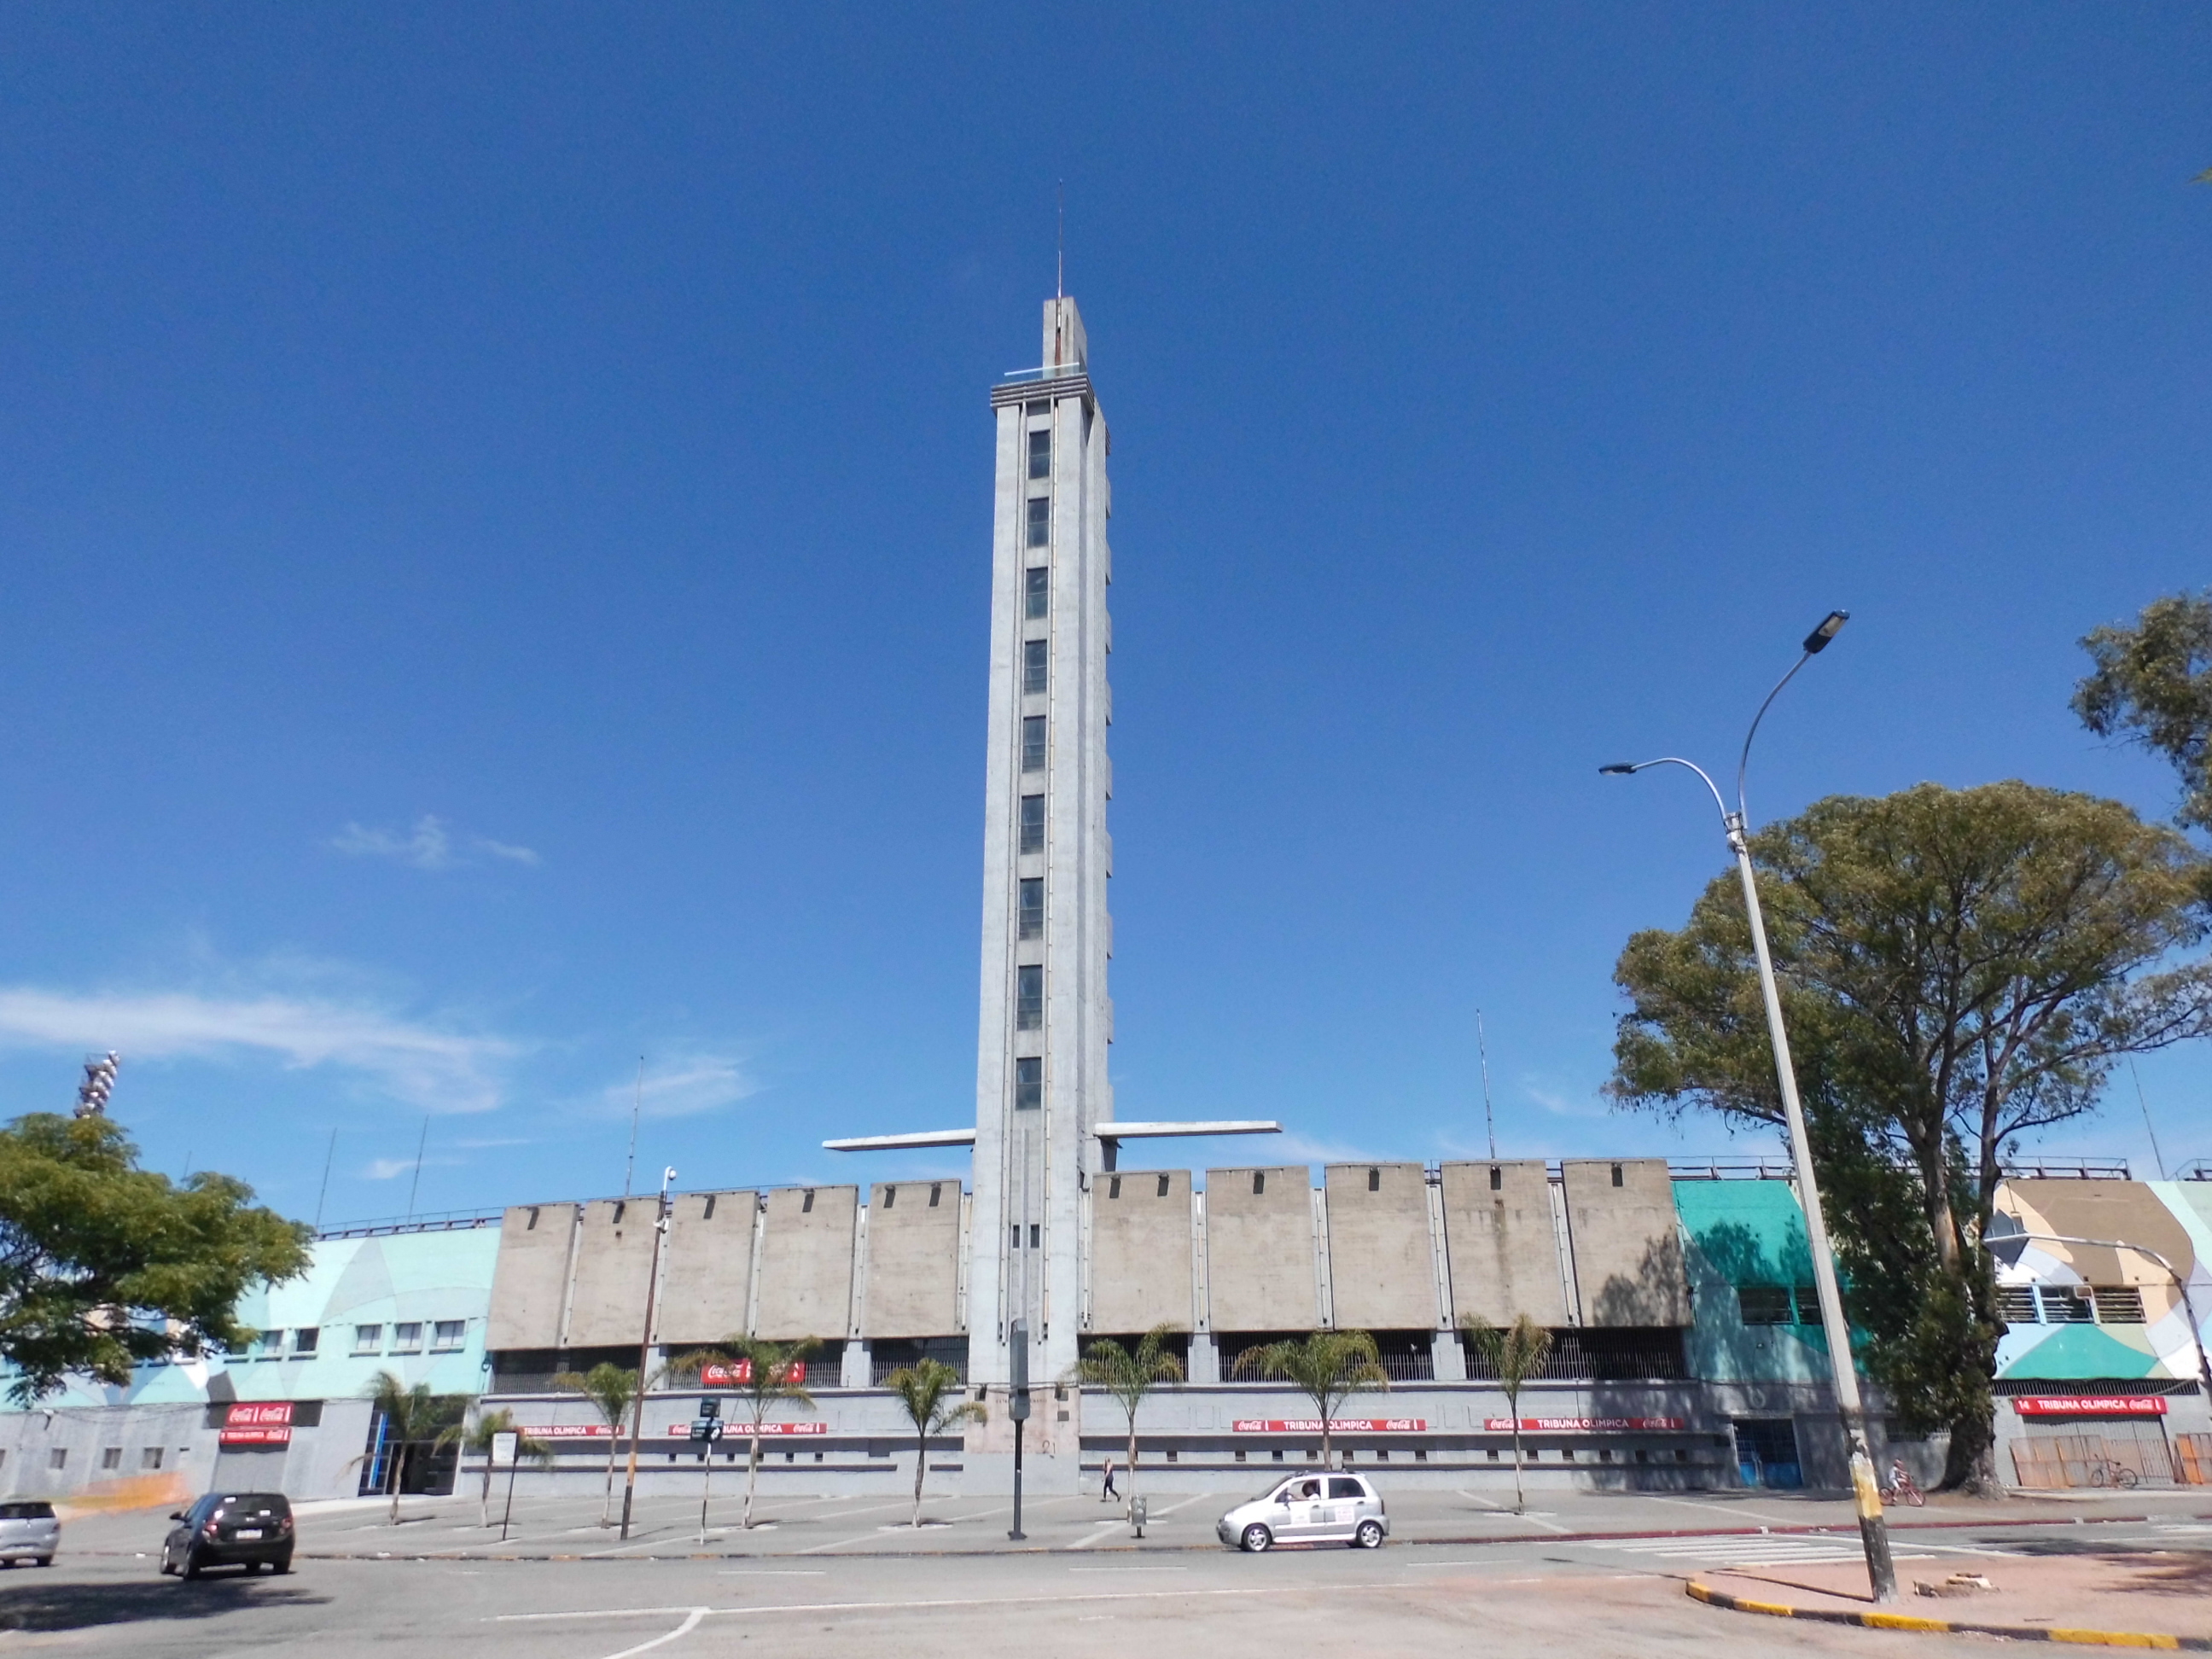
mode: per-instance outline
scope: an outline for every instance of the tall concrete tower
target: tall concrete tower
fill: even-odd
[[[1077,1359],[1082,1282],[1079,1241],[1084,1177],[1098,1157],[1095,1127],[1113,1119],[1106,1056],[1114,1024],[1106,978],[1112,938],[1107,897],[1113,851],[1105,821],[1112,781],[1106,742],[1110,723],[1107,431],[1088,377],[1085,332],[1074,301],[1062,296],[1044,304],[1041,367],[994,386],[996,475],[978,1066],[969,1299],[971,1381],[1005,1382],[1011,1323],[1027,1320],[1034,1377],[1056,1379]]]

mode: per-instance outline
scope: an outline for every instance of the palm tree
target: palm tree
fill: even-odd
[[[407,1385],[394,1372],[381,1370],[365,1392],[383,1422],[384,1435],[380,1448],[388,1453],[384,1480],[391,1498],[390,1524],[398,1525],[404,1466],[411,1451],[428,1440],[439,1425],[437,1419],[449,1409],[447,1401],[432,1395],[427,1382]],[[349,1461],[354,1463],[367,1462],[376,1454],[372,1451]]]
[[[1139,1454],[1136,1420],[1142,1402],[1158,1384],[1182,1382],[1185,1370],[1177,1357],[1165,1347],[1165,1339],[1180,1328],[1161,1323],[1144,1334],[1131,1351],[1112,1339],[1102,1339],[1087,1346],[1074,1371],[1079,1382],[1106,1390],[1123,1407],[1127,1420],[1128,1435],[1126,1471],[1128,1477],[1127,1502],[1133,1514]]]
[[[1364,1331],[1315,1331],[1301,1340],[1284,1340],[1246,1350],[1237,1358],[1232,1371],[1291,1383],[1314,1401],[1320,1417],[1323,1468],[1334,1468],[1331,1425],[1337,1408],[1355,1392],[1389,1387],[1373,1337]]]
[[[561,1372],[553,1380],[557,1389],[585,1395],[609,1424],[610,1436],[601,1527],[611,1525],[612,1487],[618,1444],[623,1431],[623,1420],[639,1392],[639,1372],[603,1361],[585,1373]]]
[[[480,1496],[480,1524],[488,1528],[489,1492],[492,1478],[492,1455],[495,1436],[507,1432],[517,1435],[516,1456],[528,1458],[541,1467],[550,1467],[554,1462],[553,1449],[519,1429],[510,1411],[501,1408],[480,1415],[473,1426],[456,1425],[440,1431],[434,1444],[439,1448],[458,1443],[463,1449],[482,1455],[485,1460]]]
[[[910,1366],[896,1369],[885,1380],[885,1385],[896,1394],[915,1430],[917,1440],[913,1525],[917,1529],[921,1522],[921,1504],[928,1440],[958,1423],[986,1420],[988,1415],[981,1405],[963,1400],[960,1374],[952,1366],[927,1357]]]
[[[1469,1320],[1462,1324],[1462,1333],[1473,1350],[1493,1372],[1502,1391],[1507,1395],[1511,1419],[1516,1483],[1516,1515],[1524,1513],[1525,1503],[1521,1472],[1522,1451],[1518,1397],[1525,1382],[1542,1374],[1554,1340],[1551,1331],[1537,1324],[1528,1314],[1520,1313],[1510,1328],[1502,1330]]]
[[[738,1378],[735,1391],[750,1410],[750,1437],[747,1486],[742,1520],[744,1530],[751,1528],[763,1426],[771,1405],[787,1401],[807,1411],[816,1410],[816,1401],[798,1379],[804,1376],[804,1362],[820,1345],[818,1338],[808,1337],[787,1343],[732,1333],[718,1342],[673,1358],[669,1365],[672,1371],[699,1371],[709,1364],[730,1367]],[[705,1529],[705,1501],[702,1491],[702,1535]],[[709,1442],[707,1456],[710,1469],[713,1448]]]

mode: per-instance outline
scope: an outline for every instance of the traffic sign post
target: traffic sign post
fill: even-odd
[[[689,1439],[702,1446],[702,1488],[699,1540],[702,1545],[706,1543],[713,1456],[715,1443],[725,1435],[726,1425],[720,1419],[720,1401],[709,1396],[701,1401],[699,1413],[689,1427]]]
[[[1010,1414],[1015,1428],[1012,1527],[1008,1534],[1011,1540],[1022,1541],[1025,1537],[1021,1522],[1023,1486],[1023,1455],[1025,1423],[1030,1414],[1028,1333],[1025,1321],[1017,1320],[1012,1323],[1010,1338]]]

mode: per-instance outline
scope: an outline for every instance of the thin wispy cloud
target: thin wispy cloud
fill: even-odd
[[[487,1112],[501,1103],[503,1068],[523,1050],[514,1040],[409,1019],[370,1002],[269,994],[223,997],[185,991],[83,994],[17,985],[0,988],[0,1047],[42,1047],[78,1050],[116,1048],[134,1058],[243,1061],[258,1054],[291,1069],[327,1068],[349,1073],[417,1109],[445,1113]]]
[[[371,1160],[361,1171],[362,1177],[372,1181],[391,1180],[403,1175],[411,1174],[416,1169],[417,1160],[411,1157],[399,1158],[380,1158]],[[427,1157],[420,1161],[424,1169],[462,1167],[465,1161],[452,1158]]]
[[[605,1087],[598,1100],[604,1115],[628,1116],[635,1108],[649,1119],[691,1116],[718,1110],[757,1092],[759,1087],[733,1057],[708,1054],[686,1057],[645,1072],[641,1089],[636,1077]]]
[[[441,818],[426,813],[404,832],[349,822],[328,843],[331,848],[345,855],[385,859],[423,871],[441,871],[465,866],[484,857],[533,867],[543,862],[540,854],[531,848],[479,836],[456,837]]]
[[[1523,1079],[1522,1088],[1526,1097],[1548,1113],[1559,1116],[1583,1118],[1607,1117],[1612,1115],[1609,1107],[1598,1099],[1578,1100],[1557,1089],[1544,1086]]]

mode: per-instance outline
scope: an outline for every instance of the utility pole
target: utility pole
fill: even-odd
[[[670,1191],[678,1171],[665,1167],[657,1203],[653,1243],[647,1291],[644,1327],[641,1345],[637,1388],[633,1402],[631,1431],[619,1538],[625,1540],[629,1537],[645,1401],[650,1381],[651,1352],[656,1318],[659,1261],[669,1224]]]

